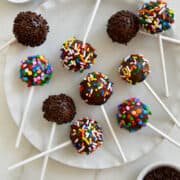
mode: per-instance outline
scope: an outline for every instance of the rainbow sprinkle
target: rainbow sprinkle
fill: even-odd
[[[53,70],[51,66],[45,58],[44,56],[40,55],[36,55],[34,56],[30,56],[26,58],[25,58],[21,61],[20,72],[20,77],[23,82],[27,83],[27,85],[28,87],[35,86],[43,85],[49,82],[49,81],[52,77],[52,74]]]
[[[150,73],[149,67],[150,69],[149,61],[144,58],[143,55],[133,54],[123,59],[123,60],[121,64],[118,69],[120,74],[120,77],[127,82],[134,85],[145,80]]]
[[[81,72],[82,72],[87,69],[90,69],[93,63],[94,64],[95,64],[97,55],[94,48],[89,44],[87,42],[83,47],[83,42],[75,38],[71,38],[73,39],[67,41],[63,44],[63,48],[61,50],[61,56],[63,67],[74,72],[80,71]]]
[[[111,95],[113,92],[113,83],[109,80],[108,76],[102,73],[98,72],[91,72],[93,73],[88,73],[87,75],[80,84],[80,94],[82,98],[83,99],[84,99],[86,103],[96,105],[100,105],[105,103]]]
[[[141,99],[135,98],[131,98],[121,103],[123,104],[118,105],[118,111],[116,115],[117,120],[119,125],[120,125],[120,128],[124,128],[130,131],[130,132],[134,132],[140,129],[146,125],[148,123],[149,115],[153,115],[152,114],[149,108],[146,104],[144,104],[139,100]]]
[[[103,142],[103,132],[102,128],[98,126],[98,124],[95,120],[89,119],[87,116],[86,118],[84,117],[85,118],[76,121],[72,123],[71,128],[70,134],[70,138],[74,146],[80,154],[87,154],[87,155],[95,151],[102,146]]]
[[[167,30],[171,28],[171,24],[175,23],[174,22],[174,14],[173,10],[168,8],[167,6],[167,2],[160,0],[155,1],[157,2],[151,1],[143,4],[143,5],[139,11],[138,15],[139,15],[140,22],[140,26],[144,29],[149,33],[153,34],[162,32]]]

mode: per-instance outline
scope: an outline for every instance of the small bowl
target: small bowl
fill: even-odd
[[[19,4],[26,3],[32,0],[8,0],[8,2]]]
[[[140,173],[137,178],[137,180],[143,180],[146,175],[152,170],[158,167],[167,166],[175,169],[179,171],[180,170],[180,166],[174,164],[169,162],[157,162],[152,164],[151,164],[143,169]]]

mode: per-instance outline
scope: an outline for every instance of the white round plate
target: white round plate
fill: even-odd
[[[179,86],[178,82],[179,76],[178,58],[180,58],[178,47],[169,43],[165,43],[165,54],[167,65],[168,79],[171,95],[169,99],[164,98],[164,92],[163,78],[159,50],[157,39],[144,36],[140,34],[128,44],[128,46],[112,43],[106,32],[106,26],[108,18],[114,13],[119,10],[128,9],[135,12],[137,7],[134,1],[112,0],[103,0],[94,22],[93,27],[88,38],[88,42],[92,44],[97,50],[98,57],[97,62],[91,69],[82,73],[73,73],[62,68],[59,58],[60,49],[63,42],[74,36],[82,40],[96,0],[88,0],[84,1],[80,0],[59,0],[49,2],[53,3],[49,9],[42,12],[42,15],[48,20],[50,27],[50,32],[47,40],[42,46],[35,48],[29,48],[16,43],[10,46],[7,53],[5,75],[5,90],[10,111],[16,124],[19,126],[29,90],[23,82],[19,78],[19,70],[20,60],[26,56],[40,54],[45,55],[52,65],[54,69],[54,76],[50,83],[42,87],[37,87],[35,91],[24,130],[25,137],[36,147],[41,151],[45,150],[47,145],[52,124],[43,119],[42,108],[42,102],[50,95],[65,93],[73,98],[77,107],[77,114],[74,120],[87,116],[97,120],[104,130],[104,146],[89,156],[78,154],[72,145],[49,155],[54,159],[62,163],[75,167],[91,169],[100,169],[118,166],[123,164],[122,159],[113,140],[99,106],[90,106],[83,102],[79,95],[79,84],[82,79],[88,72],[95,71],[101,71],[108,75],[114,83],[114,94],[105,105],[108,114],[111,120],[112,125],[121,144],[129,162],[137,159],[149,152],[162,141],[161,137],[148,128],[145,128],[135,133],[130,133],[118,127],[115,117],[117,106],[120,103],[130,97],[137,97],[150,106],[153,113],[150,119],[151,123],[168,133],[174,125],[167,113],[163,110],[143,84],[135,86],[130,85],[122,81],[119,77],[117,70],[118,66],[123,58],[132,53],[140,53],[144,54],[146,58],[150,60],[152,74],[146,79],[173,112],[178,113],[177,108],[179,104],[177,104]],[[53,146],[69,140],[69,136],[70,124],[57,126],[56,134],[54,139]]]

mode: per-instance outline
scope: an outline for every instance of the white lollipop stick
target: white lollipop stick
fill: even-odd
[[[23,115],[19,130],[18,135],[16,139],[16,146],[15,144],[16,148],[19,148],[20,143],[22,135],[23,130],[27,117],[28,112],[31,102],[34,92],[34,89],[36,88],[32,87],[31,87],[29,91],[29,93],[27,101]]]
[[[49,150],[51,148],[53,140],[55,133],[56,127],[56,123],[53,123],[50,135],[48,146],[47,145],[47,150]],[[40,180],[43,180],[44,178],[47,165],[49,156],[47,154],[44,158],[43,165],[42,166]]]
[[[83,41],[83,44],[84,46],[87,40],[87,38],[92,27],[92,25],[94,21],[95,17],[100,5],[101,1],[102,0],[97,0],[92,14],[90,21],[88,25],[88,27],[85,33]]]
[[[178,44],[180,45],[180,40],[169,37],[162,35],[161,36],[162,40],[173,43]],[[139,31],[139,33],[147,36],[158,38],[158,35],[156,34],[151,34],[143,31]]]
[[[164,51],[162,39],[161,35],[158,35],[158,38],[160,50],[161,59],[163,71],[164,82],[165,88],[165,93],[166,97],[169,97],[169,91],[167,77],[166,67],[165,60]]]
[[[12,37],[12,38],[0,47],[0,51],[7,47],[11,44],[15,42],[16,42],[16,38],[14,37]]]
[[[180,40],[175,39],[170,37],[164,36],[161,35],[162,39],[166,41],[171,42],[176,44],[180,44]]]
[[[63,148],[71,144],[71,143],[70,139],[69,141],[67,141],[53,148],[49,149],[34,156],[24,160],[20,162],[9,167],[8,166],[8,170],[13,170],[24,165],[40,158],[54,152]]]
[[[145,85],[155,98],[157,101],[163,108],[168,114],[172,119],[176,125],[180,128],[180,123],[176,118],[170,111],[167,107],[161,100],[159,97],[151,87],[146,81],[143,81]]]
[[[153,124],[147,123],[147,126],[159,134],[170,142],[174,144],[175,145],[180,148],[180,143],[179,143],[173,139],[163,132],[157,128],[152,125]]]
[[[121,146],[113,129],[110,122],[109,118],[103,105],[101,105],[102,113],[103,111],[104,116],[109,128],[112,135],[117,146],[120,153],[122,157],[124,162],[127,162],[127,160]]]

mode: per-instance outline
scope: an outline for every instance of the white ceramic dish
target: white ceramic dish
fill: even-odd
[[[174,163],[166,162],[157,162],[152,164],[151,164],[144,168],[140,173],[137,178],[137,180],[143,180],[143,179],[148,173],[149,172],[154,169],[158,167],[165,166],[171,167],[175,169],[180,170],[180,166],[178,165],[172,164]]]
[[[164,94],[162,71],[158,47],[157,40],[138,34],[136,38],[126,46],[114,43],[112,43],[106,33],[106,26],[108,18],[118,10],[127,9],[135,11],[138,5],[132,0],[126,1],[120,0],[103,0],[92,29],[87,41],[97,48],[98,57],[97,62],[91,69],[81,74],[70,72],[62,68],[59,59],[59,49],[64,41],[74,36],[80,39],[83,38],[93,7],[95,0],[88,0],[84,1],[80,0],[50,0],[54,5],[48,10],[42,12],[42,15],[48,20],[50,27],[50,31],[47,41],[41,46],[37,48],[28,48],[16,43],[9,47],[6,58],[5,81],[5,90],[10,111],[15,122],[19,126],[26,101],[28,92],[28,88],[19,78],[19,65],[22,58],[30,55],[39,54],[45,55],[54,68],[54,76],[51,82],[43,87],[37,87],[32,101],[24,131],[25,137],[36,147],[41,151],[45,150],[49,139],[50,130],[52,124],[44,120],[42,116],[41,106],[44,99],[53,94],[65,93],[71,96],[75,101],[77,108],[77,114],[75,119],[82,118],[82,116],[88,116],[98,121],[104,130],[105,142],[101,149],[89,156],[83,156],[78,154],[72,145],[50,155],[50,157],[62,163],[75,167],[91,169],[100,169],[118,166],[123,164],[120,156],[105,121],[102,113],[100,107],[87,105],[81,99],[79,95],[79,84],[83,77],[89,72],[96,70],[106,73],[114,83],[114,94],[110,100],[105,105],[108,115],[112,121],[112,125],[115,130],[121,144],[129,162],[136,160],[152,150],[162,141],[161,137],[147,127],[136,133],[130,133],[117,127],[115,116],[117,105],[129,97],[139,97],[144,103],[149,104],[153,113],[150,122],[168,134],[174,124],[142,83],[137,86],[128,85],[119,78],[117,68],[121,61],[121,59],[131,53],[142,53],[150,60],[152,73],[147,80],[162,98]],[[163,99],[170,109],[176,112],[179,86],[178,81],[179,70],[178,63],[179,54],[178,47],[169,43],[165,45],[166,50],[165,54],[167,61],[169,86],[172,96],[168,99]],[[54,146],[68,140],[69,134],[69,124],[58,126],[53,144]]]

